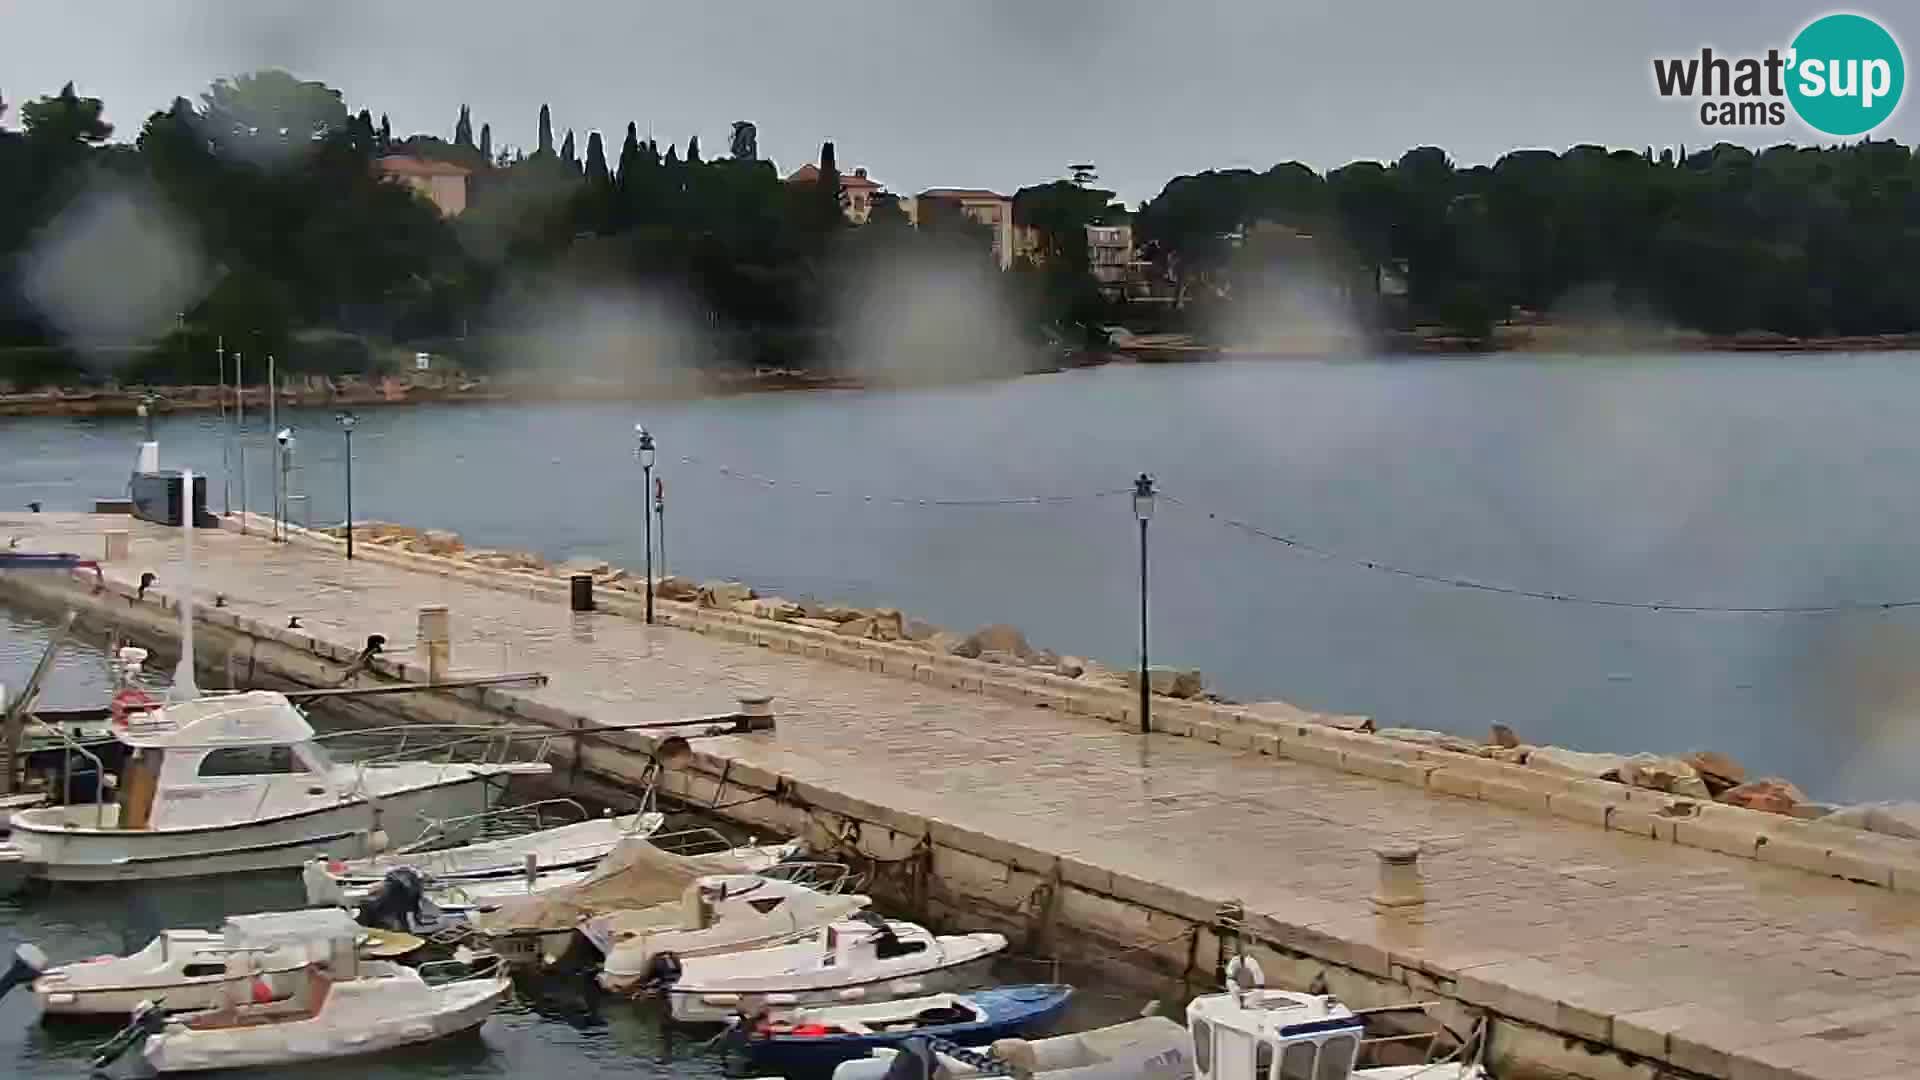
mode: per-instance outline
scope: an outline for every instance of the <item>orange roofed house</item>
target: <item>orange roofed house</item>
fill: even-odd
[[[855,224],[866,224],[873,207],[874,195],[881,190],[881,185],[870,179],[865,168],[856,168],[852,175],[842,175],[841,190],[844,197],[843,212],[849,221]],[[787,183],[817,183],[819,179],[819,170],[814,164],[805,164],[784,178]]]
[[[406,155],[387,155],[376,160],[375,168],[384,178],[405,184],[430,201],[444,217],[453,217],[463,212],[467,205],[469,169],[456,164]]]

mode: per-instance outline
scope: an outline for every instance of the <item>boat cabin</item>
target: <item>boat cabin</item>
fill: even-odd
[[[1195,1080],[1350,1080],[1363,1036],[1362,1021],[1333,997],[1270,990],[1258,987],[1199,997],[1188,1006],[1187,1015],[1192,1048]]]
[[[338,804],[346,791],[332,761],[314,741],[314,730],[284,695],[264,690],[194,699],[149,712],[132,714],[115,736],[128,749],[117,790],[117,813],[109,827],[132,830],[195,828],[321,810]]]
[[[824,937],[825,954],[822,966],[848,969],[862,964],[927,951],[929,944],[924,931],[914,927],[915,933],[903,939],[895,929],[897,924],[877,918],[869,920],[856,917],[853,921],[829,924]]]

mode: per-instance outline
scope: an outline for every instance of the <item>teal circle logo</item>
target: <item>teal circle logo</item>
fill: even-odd
[[[1851,136],[1868,132],[1886,120],[1898,105],[1904,86],[1904,65],[1900,48],[1890,33],[1875,21],[1855,13],[1825,15],[1804,27],[1791,43],[1792,57],[1787,93],[1795,112],[1811,127],[1830,136]]]

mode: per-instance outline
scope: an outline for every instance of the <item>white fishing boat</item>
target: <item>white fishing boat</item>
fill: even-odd
[[[13,814],[11,839],[0,854],[24,862],[31,876],[60,881],[116,881],[195,876],[300,866],[314,857],[371,854],[380,848],[389,827],[485,811],[512,777],[549,774],[551,766],[539,761],[384,760],[335,763],[302,714],[281,693],[254,691],[194,698],[131,716],[114,730],[129,752],[112,802],[30,809]]]
[[[867,913],[853,919],[833,924],[794,943],[755,950],[683,959],[666,989],[675,1021],[724,1023],[738,1013],[810,1005],[843,1004],[914,996],[961,987],[981,963],[1006,948],[1006,938],[994,932],[938,937],[917,924],[892,921]]]
[[[628,992],[659,978],[674,960],[756,949],[795,941],[848,918],[869,905],[870,898],[785,878],[756,875],[703,876],[687,886],[680,900],[637,910],[620,911],[587,920],[578,930],[605,956],[598,981],[609,990]]]
[[[1357,1012],[1330,995],[1267,990],[1258,964],[1242,956],[1229,963],[1226,992],[1199,996],[1188,1005],[1186,1028],[1156,1016],[1090,1032],[1036,1040],[1002,1039],[979,1051],[930,1040],[838,1066],[832,1080],[929,1080],[936,1065],[944,1076],[955,1078],[1012,1074],[1039,1080],[1492,1080],[1478,1058],[1485,1050],[1484,1027],[1475,1029],[1452,1055],[1431,1061],[1432,1033],[1368,1037],[1366,1020],[1390,1013],[1422,1010],[1418,1005]],[[1398,1065],[1360,1065],[1370,1051],[1409,1040],[1428,1040],[1428,1061]]]
[[[167,1017],[152,1003],[137,1010],[129,1027],[100,1049],[93,1064],[101,1068],[137,1045],[145,1065],[159,1073],[284,1065],[371,1053],[445,1037],[480,1026],[510,990],[509,980],[492,974],[437,984],[429,983],[420,970],[381,961],[358,961],[350,941],[336,940],[331,958],[308,965],[293,986],[274,999],[236,998],[215,1009]]]
[[[393,940],[404,936],[360,928],[343,911],[322,909],[229,917],[220,930],[172,929],[161,932],[142,949],[124,956],[101,956],[41,970],[30,985],[46,1016],[107,1015],[125,1017],[144,1001],[160,1001],[167,1012],[216,1008],[232,996],[237,985],[254,995],[273,996],[277,988],[304,977],[305,966],[328,955],[334,938],[353,938],[362,955],[392,955],[408,946]]]

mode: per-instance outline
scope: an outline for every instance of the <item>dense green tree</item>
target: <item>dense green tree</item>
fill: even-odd
[[[573,130],[569,128],[564,136],[559,155],[562,163],[572,174],[579,175],[581,168],[577,153],[574,134]]]
[[[378,131],[379,142],[383,152],[392,142],[392,130],[390,120],[386,113],[382,113]]]
[[[461,104],[454,131],[453,144],[463,148],[473,148],[475,144],[469,106]]]
[[[494,161],[490,124],[483,123],[480,134],[478,151],[483,161],[490,164]]]

